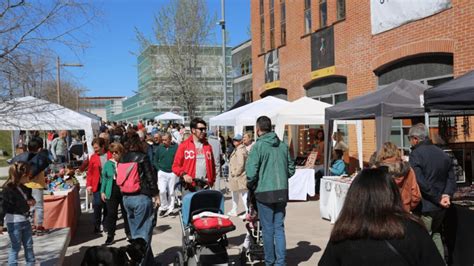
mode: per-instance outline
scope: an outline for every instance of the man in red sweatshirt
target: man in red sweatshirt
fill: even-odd
[[[101,138],[95,138],[92,142],[94,152],[89,159],[87,175],[87,182],[86,184],[88,193],[92,193],[93,195],[94,224],[94,233],[100,233],[100,227],[102,220],[102,211],[105,218],[107,211],[104,203],[101,199],[100,192],[100,186],[101,174],[103,166],[107,160],[109,160],[112,156],[111,152],[106,151],[106,144],[105,139]]]
[[[206,122],[200,118],[194,118],[190,124],[192,135],[187,139],[182,141],[177,150],[173,164],[172,171],[188,185],[185,187],[191,191],[202,189],[201,182],[196,182],[198,179],[205,182],[211,187],[214,183],[216,175],[215,170],[215,163],[213,157],[212,148],[207,141],[206,136]]]

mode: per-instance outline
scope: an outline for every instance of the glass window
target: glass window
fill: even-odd
[[[344,13],[346,12],[345,7],[345,0],[337,0],[337,18],[338,20],[345,19],[346,14]]]
[[[275,29],[274,12],[274,0],[270,0],[270,5],[269,9],[270,15],[270,49],[274,49],[275,47],[275,38],[274,33]]]
[[[304,0],[305,2],[304,16],[305,26],[305,34],[307,34],[311,32],[311,0]]]
[[[285,0],[280,0],[280,25],[281,31],[280,29],[281,39],[281,45],[285,45],[286,43],[286,9]]]
[[[326,0],[320,0],[319,9],[320,27],[320,28],[328,26],[327,25],[327,4]]]
[[[342,93],[344,94],[339,94],[335,95],[335,99],[334,104],[336,104],[342,102],[347,101],[347,93]]]

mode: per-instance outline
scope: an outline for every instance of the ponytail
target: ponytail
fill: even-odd
[[[21,179],[25,176],[29,176],[30,174],[30,167],[28,163],[26,162],[16,162],[10,166],[9,169],[9,176],[7,180],[4,185],[4,187],[8,186],[17,187],[20,183]]]

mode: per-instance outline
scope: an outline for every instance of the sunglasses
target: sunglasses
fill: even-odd
[[[119,154],[121,153],[117,151],[113,151],[112,154]]]
[[[208,129],[206,127],[202,127],[200,128],[196,128],[196,129],[201,131],[204,132]]]

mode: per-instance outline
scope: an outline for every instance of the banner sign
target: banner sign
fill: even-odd
[[[279,74],[279,66],[278,49],[275,49],[265,54],[264,58],[265,68],[265,83],[271,83],[280,79]]]
[[[311,68],[312,72],[318,70],[327,68],[335,65],[334,39],[334,31],[332,26],[327,28],[316,32],[311,35]]]
[[[371,27],[373,35],[395,28],[407,23],[427,17],[440,12],[451,7],[451,0],[370,0],[371,16]]]

